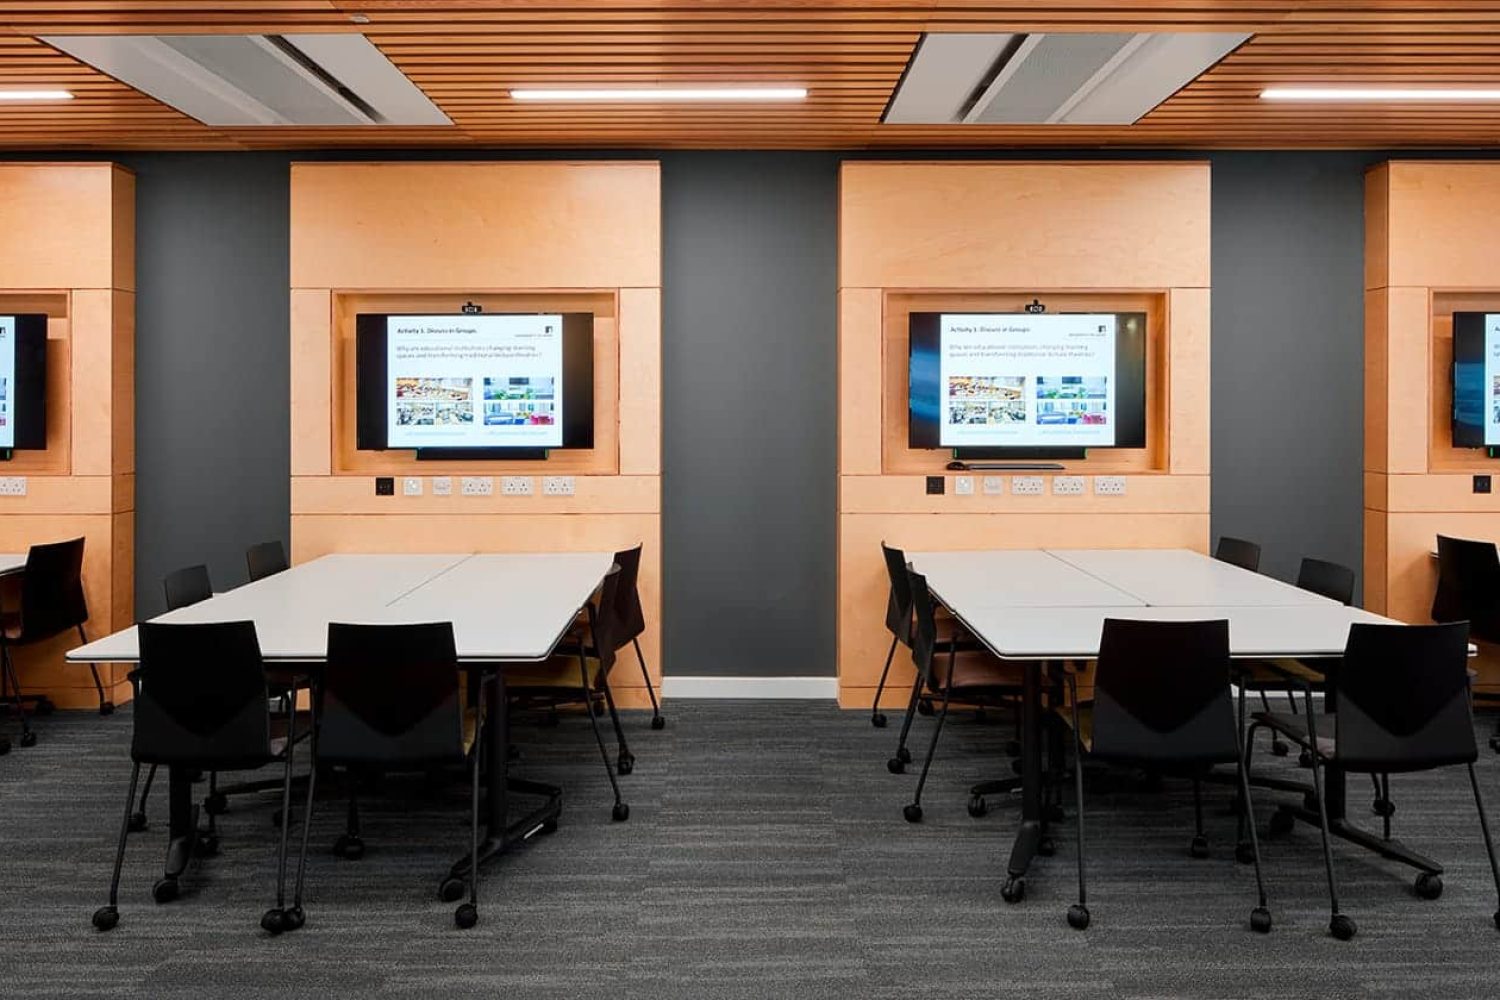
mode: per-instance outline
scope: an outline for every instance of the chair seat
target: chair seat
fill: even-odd
[[[998,660],[989,655],[960,652],[953,662],[954,677],[952,686],[955,698],[962,693],[971,695],[977,692],[993,692],[1000,695],[1018,694],[1024,681],[1024,667]],[[933,680],[935,689],[942,690],[947,686],[949,663],[946,651],[940,650],[933,658]]]
[[[1300,691],[1304,684],[1320,691],[1325,679],[1324,674],[1299,660],[1291,659],[1270,660],[1243,660],[1233,662],[1234,682],[1252,690],[1267,688],[1283,690],[1290,684]]]
[[[1078,734],[1080,742],[1086,751],[1092,752],[1093,724],[1093,704],[1080,704],[1078,708]],[[1071,706],[1058,706],[1053,709],[1054,714],[1058,716],[1069,729],[1073,729],[1074,723],[1073,711]]]
[[[512,670],[507,670],[504,675],[508,694],[515,695],[532,689],[579,691],[581,682],[576,651],[570,656],[560,651],[546,662]],[[597,686],[599,662],[595,657],[586,654],[586,670],[590,689]]]

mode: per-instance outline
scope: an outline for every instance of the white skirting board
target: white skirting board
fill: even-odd
[[[678,676],[669,675],[662,680],[662,696],[669,699],[775,699],[834,700],[837,696],[837,679],[833,677],[746,677]]]

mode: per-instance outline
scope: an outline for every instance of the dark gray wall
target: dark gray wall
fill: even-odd
[[[834,654],[837,458],[837,159],[833,154],[687,153],[663,156],[663,578],[665,667],[669,673],[697,675],[833,675]]]

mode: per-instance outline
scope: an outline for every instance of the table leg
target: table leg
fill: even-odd
[[[1035,661],[1026,661],[1023,666],[1022,733],[1022,821],[1016,835],[1007,868],[1007,879],[1002,889],[1002,897],[1007,902],[1016,903],[1024,899],[1025,887],[1024,878],[1042,840],[1044,815],[1042,798],[1041,691],[1040,676],[1041,664]]]

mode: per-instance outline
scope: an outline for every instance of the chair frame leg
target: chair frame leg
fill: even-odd
[[[917,714],[917,707],[923,684],[923,677],[918,673],[913,681],[912,687],[898,740],[898,744],[893,761],[898,761],[904,764],[909,758],[909,752],[906,745],[913,722]]]
[[[1304,701],[1308,726],[1309,745],[1312,751],[1310,755],[1315,797],[1318,805],[1320,833],[1330,900],[1331,924],[1336,922],[1341,915],[1338,894],[1337,880],[1331,846],[1331,836],[1322,779],[1323,756],[1318,748],[1316,721],[1311,698],[1307,697]]]
[[[92,680],[97,693],[99,715],[110,715],[114,709],[114,705],[106,696],[97,668],[97,664],[91,662],[89,666]],[[79,624],[76,629],[81,642],[86,645],[88,641],[83,625]]]
[[[1486,852],[1497,894],[1497,907],[1494,917],[1495,926],[1500,930],[1500,862],[1497,857],[1480,787],[1472,761],[1466,766],[1480,822]]]
[[[291,796],[293,775],[295,740],[295,727],[291,726],[288,731],[287,741],[284,752],[285,758],[281,800],[282,818],[278,839],[276,909],[285,909],[286,866],[288,838],[293,819],[291,808]],[[211,783],[216,777],[216,771],[211,777]],[[209,822],[213,823],[212,815]]]
[[[614,767],[608,753],[596,714],[590,711],[587,712],[614,796],[614,804],[617,811],[624,805]],[[578,659],[581,688],[586,698],[590,695],[591,690],[588,677],[587,660],[584,650],[584,643],[580,641]]]
[[[879,709],[881,699],[891,665],[900,639],[894,634],[871,705],[871,721],[873,726],[880,727],[884,725],[884,717]]]
[[[1258,908],[1252,915],[1252,927],[1263,929],[1257,922],[1264,913],[1264,930],[1270,930],[1270,919],[1258,835],[1254,820],[1254,810],[1249,779],[1249,768],[1248,749],[1243,728],[1238,728],[1237,733],[1237,769],[1239,777],[1240,793],[1243,797],[1244,807],[1241,813],[1241,827],[1248,826],[1249,835],[1258,893]],[[1310,697],[1304,700],[1311,706]]]
[[[23,746],[29,743],[30,727],[29,716],[26,710],[17,673],[16,673],[9,643],[0,643],[0,670],[8,680],[9,687],[13,695],[13,703],[20,722]]]
[[[664,719],[660,711],[660,704],[652,682],[650,674],[637,637],[631,641],[635,652],[652,708],[652,728],[661,728],[664,724]]]
[[[313,693],[309,698],[309,751],[310,763],[303,816],[303,824],[294,892],[293,908],[300,915],[303,903],[307,854],[314,809],[316,780],[319,767],[318,748],[317,697]],[[290,727],[295,737],[295,713]],[[284,816],[284,824],[289,822],[289,816]]]
[[[141,766],[139,762],[133,762],[125,809],[119,834],[108,898],[108,905],[112,908],[116,907],[118,902],[118,891],[126,848],[130,817],[134,803]]]
[[[949,709],[955,673],[956,649],[956,640],[949,643],[948,672],[943,692],[942,705],[929,744],[928,750],[915,791],[913,801],[908,809],[914,807],[920,817],[920,803],[922,794]]]
[[[1077,906],[1079,917],[1070,912],[1070,923],[1082,918],[1083,927],[1087,926],[1088,919],[1086,881],[1086,854],[1083,762],[1085,753],[1082,740],[1076,678],[1070,674],[1068,680],[1073,727],[1075,788],[1075,804],[1077,815],[1077,844],[1076,851],[1078,894]]]

